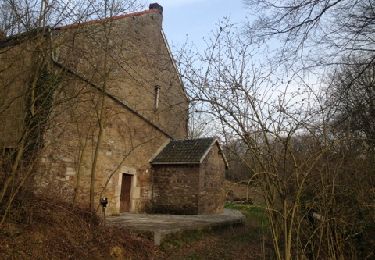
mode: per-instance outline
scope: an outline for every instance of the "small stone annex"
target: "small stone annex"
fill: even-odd
[[[188,140],[188,125],[189,101],[162,28],[163,8],[157,4],[151,4],[149,10],[80,23],[33,31],[0,39],[0,155],[19,154],[36,157],[33,184],[37,192],[60,197],[69,202],[86,208],[90,202],[90,193],[98,204],[101,197],[107,197],[109,202],[107,209],[107,214],[118,214],[122,212],[138,213],[151,211],[166,213],[191,214],[221,213],[224,203],[223,179],[226,162],[217,140],[213,138]]]
[[[191,140],[173,140],[151,161],[153,173],[153,207],[155,212],[160,213],[189,214],[199,214],[222,213],[224,204],[224,194],[222,190],[224,179],[224,173],[227,163],[219,144],[215,138],[203,138]]]

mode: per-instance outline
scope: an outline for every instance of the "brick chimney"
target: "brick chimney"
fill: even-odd
[[[150,10],[154,9],[159,10],[159,11],[162,16],[163,12],[163,8],[160,4],[156,3],[152,3],[149,5],[149,8]]]

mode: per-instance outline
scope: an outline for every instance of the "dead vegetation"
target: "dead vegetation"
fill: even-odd
[[[92,215],[89,209],[80,209],[69,204],[57,201],[47,197],[40,198],[28,193],[22,193],[16,201],[7,221],[0,231],[0,259],[258,259],[269,256],[272,247],[266,227],[264,211],[256,207],[248,205],[227,204],[228,207],[239,209],[247,216],[246,224],[227,228],[221,228],[208,231],[191,231],[170,238],[159,247],[154,246],[152,239],[146,235],[135,234],[119,227],[104,226],[101,219]]]
[[[33,196],[30,194],[22,194],[15,204],[9,218],[0,231],[0,259],[107,259],[111,258],[120,259],[150,259],[154,258],[157,251],[152,241],[145,237],[130,233],[129,231],[103,225],[98,217],[94,216],[87,210],[76,208],[72,208],[71,205],[56,201],[50,198],[42,198]]]

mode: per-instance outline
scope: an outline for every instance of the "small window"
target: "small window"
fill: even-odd
[[[154,91],[155,96],[154,97],[154,109],[157,110],[158,110],[159,106],[160,92],[160,86],[156,85]]]

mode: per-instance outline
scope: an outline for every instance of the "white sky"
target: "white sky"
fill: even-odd
[[[209,34],[223,17],[229,17],[233,22],[238,23],[246,19],[246,10],[242,0],[171,0],[157,0],[155,1],[146,1],[147,5],[152,2],[157,2],[164,7],[163,27],[171,47],[182,45],[187,39],[195,43],[199,48],[203,43],[202,38]]]
[[[172,50],[176,50],[184,44],[187,40],[192,43],[201,51],[206,48],[203,38],[210,37],[211,32],[217,29],[220,20],[223,20],[223,17],[228,17],[230,21],[241,26],[241,22],[245,22],[248,14],[252,10],[248,10],[244,3],[244,0],[156,0],[152,1],[146,0],[146,9],[149,3],[156,2],[163,6],[163,28]],[[288,88],[288,93],[297,91],[299,88],[299,84],[293,81]],[[282,84],[276,88],[274,94],[276,99],[279,93],[283,92],[286,86],[285,84]],[[301,95],[299,99],[291,98],[294,103],[301,103],[300,99],[307,99],[306,95]],[[262,59],[263,54],[260,54],[260,59]],[[286,82],[289,81],[287,77]]]

